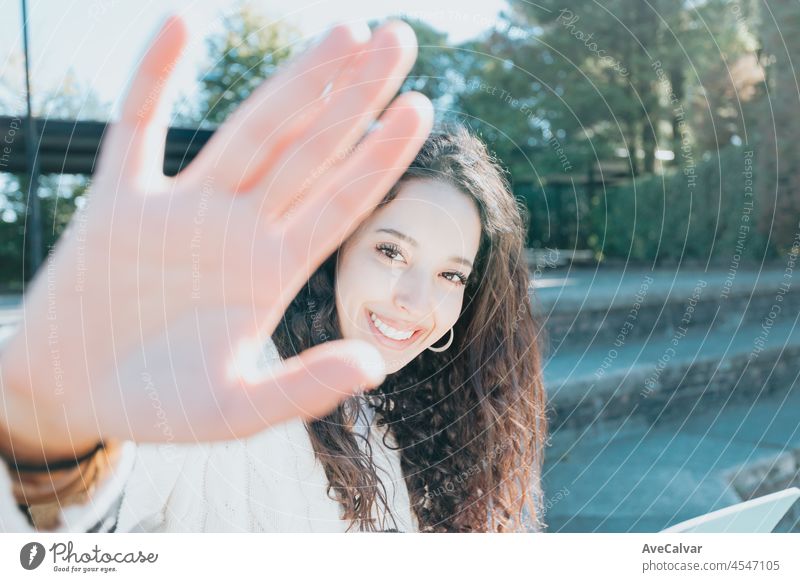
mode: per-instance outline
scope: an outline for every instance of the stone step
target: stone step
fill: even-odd
[[[552,426],[583,427],[595,422],[619,421],[631,416],[640,416],[651,422],[662,418],[679,417],[695,407],[714,406],[717,402],[731,398],[745,400],[756,394],[785,389],[800,372],[800,310],[768,324],[747,324],[731,329],[728,323],[673,332],[672,336],[651,337],[644,341],[631,341],[620,346],[598,343],[581,350],[562,349],[552,354],[544,364],[544,375],[550,401]]]
[[[679,271],[664,270],[654,271],[585,270],[575,269],[534,273],[533,305],[545,328],[545,353],[549,354],[564,348],[581,349],[599,343],[620,344],[661,335],[669,336],[677,329],[727,326],[731,329],[768,319],[777,305],[782,314],[800,312],[800,285],[792,285],[791,271],[778,267],[756,271],[724,272],[683,269]]]
[[[616,423],[596,423],[581,427],[560,428],[551,432],[551,445],[547,448],[543,479],[545,494],[546,521],[550,532],[655,532],[685,520],[759,496],[800,484],[800,383],[797,376],[781,390],[757,394],[744,402],[723,399],[714,405],[686,409],[681,417],[650,424],[638,415]],[[800,505],[799,501],[774,530],[782,532],[800,532]]]

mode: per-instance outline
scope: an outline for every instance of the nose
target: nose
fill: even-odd
[[[432,288],[429,278],[419,270],[411,268],[405,271],[396,279],[393,290],[393,302],[396,308],[406,313],[408,318],[418,322],[422,321],[429,311],[432,298]]]

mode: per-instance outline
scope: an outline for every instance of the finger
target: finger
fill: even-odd
[[[281,215],[298,194],[308,190],[320,175],[343,159],[397,92],[414,63],[417,52],[415,35],[410,26],[403,22],[392,22],[376,30],[373,40],[337,80],[332,88],[329,101],[319,116],[306,130],[301,137],[282,154],[275,164],[273,170],[257,183],[250,193],[265,217]]]
[[[180,175],[180,181],[191,184],[201,183],[210,174],[226,190],[237,191],[252,183],[256,176],[260,175],[274,158],[274,152],[279,150],[307,124],[323,101],[323,92],[349,60],[365,46],[371,34],[365,23],[335,26],[326,38],[309,51],[298,56],[266,82],[260,85],[216,132],[194,160]]]
[[[298,206],[289,210],[276,235],[282,238],[283,246],[277,258],[279,294],[289,293],[284,299],[287,303],[317,268],[373,210],[409,166],[430,132],[433,120],[433,110],[430,101],[420,93],[410,92],[399,96],[381,118],[381,126],[367,135],[354,153],[333,172],[318,181]]]
[[[186,25],[180,17],[173,15],[165,21],[142,59],[124,100],[119,121],[111,127],[108,146],[103,149],[103,166],[109,166],[125,180],[133,180],[140,186],[148,184],[152,180],[163,176],[163,163],[168,119],[171,103],[163,98],[168,81],[188,39]]]
[[[379,352],[367,342],[352,340],[339,340],[314,347],[272,369],[261,381],[245,381],[240,379],[241,384],[231,389],[222,404],[222,412],[228,425],[233,429],[237,437],[249,436],[269,426],[297,417],[306,419],[319,418],[331,411],[338,403],[362,391],[379,385],[385,379],[385,365]]]

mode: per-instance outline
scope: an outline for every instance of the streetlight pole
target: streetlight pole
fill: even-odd
[[[21,0],[22,6],[24,63],[25,69],[26,101],[27,110],[26,115],[26,129],[25,133],[27,165],[30,179],[26,200],[26,210],[24,239],[27,253],[28,272],[27,277],[23,267],[23,281],[30,280],[35,274],[43,260],[41,209],[38,194],[39,172],[39,166],[37,153],[38,133],[32,113],[29,56],[28,21],[27,0]]]

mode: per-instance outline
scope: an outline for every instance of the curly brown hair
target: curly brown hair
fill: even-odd
[[[531,310],[529,276],[524,254],[526,208],[514,198],[502,171],[480,140],[460,126],[430,135],[411,165],[377,208],[390,203],[409,180],[437,180],[451,184],[475,201],[483,229],[475,264],[466,286],[462,311],[454,327],[455,340],[445,352],[424,351],[370,393],[379,426],[388,426],[399,448],[403,475],[421,532],[539,531],[544,525],[540,477],[547,431],[546,400],[541,371],[540,326]],[[360,410],[352,397],[322,419],[305,422],[317,457],[322,463],[329,481],[328,493],[344,507],[344,517],[363,530],[381,529],[371,516],[374,503],[386,504],[387,495],[373,464],[369,443],[362,452],[352,427]],[[338,250],[319,267],[289,306],[272,338],[282,358],[289,358],[316,344],[341,338],[335,304],[335,279]]]

